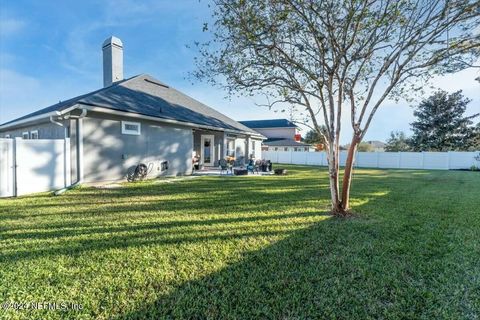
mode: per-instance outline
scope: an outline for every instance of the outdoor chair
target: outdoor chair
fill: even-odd
[[[225,172],[227,175],[230,168],[231,168],[228,162],[224,159],[220,159],[219,162],[219,166],[221,170],[220,173],[221,174]]]
[[[255,173],[256,171],[258,174],[261,169],[263,162],[262,160],[256,160],[254,166]]]
[[[252,174],[256,173],[254,172],[259,173],[259,169],[261,165],[261,161],[259,160],[254,161],[253,159],[250,159],[248,165],[247,164],[247,169],[248,171],[254,173]]]

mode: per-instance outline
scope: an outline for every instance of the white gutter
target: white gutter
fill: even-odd
[[[58,190],[53,193],[56,195],[61,195],[66,191],[82,183],[83,183],[84,173],[83,150],[83,119],[87,114],[87,110],[83,108],[81,114],[78,116],[72,116],[68,117],[78,119],[77,126],[77,133],[76,131],[77,139],[77,163],[78,181],[71,185],[64,188]],[[57,122],[51,121],[55,124]]]
[[[84,176],[84,171],[83,150],[83,118],[79,118],[77,124],[77,165],[78,179],[77,183],[79,184],[83,182]]]
[[[84,171],[83,150],[83,119],[87,114],[87,109],[83,108],[85,109],[82,109],[82,113],[78,116],[77,129],[77,164],[78,180],[75,184],[79,184],[83,182],[84,176]]]
[[[50,118],[50,122],[51,122],[58,125],[63,126],[63,124],[59,124],[58,122],[52,121],[52,117],[59,116],[60,116],[73,110],[77,108],[78,108],[78,104],[74,104],[74,105],[61,111],[54,111],[30,117],[12,122],[7,124],[1,125],[0,126],[0,130],[7,129],[13,127],[20,126],[24,124],[38,120]]]
[[[57,111],[52,111],[54,112],[51,112],[35,116],[24,119],[19,120],[6,124],[0,126],[0,130],[6,129],[17,126],[34,121],[42,119],[51,117],[52,116],[57,116],[61,114]]]

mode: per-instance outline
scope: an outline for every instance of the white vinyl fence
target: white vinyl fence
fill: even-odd
[[[18,196],[37,192],[41,192],[60,189],[70,185],[70,139],[48,140],[24,140],[17,138],[15,139],[0,139],[0,197]]]
[[[451,152],[357,152],[354,165],[357,167],[376,168],[418,169],[436,169],[440,170],[459,169],[467,169],[474,165],[480,167],[480,162],[473,159],[480,152]],[[326,152],[306,152],[284,151],[262,151],[262,158],[270,160],[274,163],[289,164],[315,165],[328,166]],[[345,150],[340,153],[340,166],[345,165],[347,153]]]

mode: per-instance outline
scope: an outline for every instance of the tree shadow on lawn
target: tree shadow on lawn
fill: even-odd
[[[362,218],[349,220],[330,218],[291,233],[285,238],[261,250],[244,253],[241,260],[207,276],[182,283],[167,294],[162,295],[153,303],[142,305],[137,309],[123,314],[117,319],[147,319],[164,318],[187,319],[304,319],[327,318],[351,319],[384,318],[463,318],[477,315],[474,291],[479,282],[470,283],[463,269],[471,267],[469,259],[456,263],[452,262],[462,257],[461,240],[453,238],[458,232],[444,216],[427,216],[421,213],[421,205],[435,205],[435,199],[422,203],[413,201],[396,207],[388,207],[383,219]],[[368,186],[361,192],[355,192],[356,197],[368,196],[370,200],[355,208],[360,211],[369,211],[373,208],[397,201],[395,194],[415,184],[397,188],[393,182],[391,192],[378,192],[378,196],[372,197]]]
[[[433,216],[428,220],[415,214],[418,205],[413,201],[399,204],[395,194],[424,183],[419,181],[402,187],[378,173],[374,179],[383,179],[381,187],[372,183],[368,175],[359,175],[355,181],[353,197],[364,201],[354,209],[363,212],[376,212],[372,217],[346,220],[324,217],[313,219],[321,213],[313,211],[283,214],[281,204],[277,213],[264,214],[260,212],[279,202],[291,208],[319,198],[328,198],[328,187],[309,178],[266,181],[256,184],[249,183],[248,179],[226,182],[213,178],[167,186],[137,185],[127,186],[127,190],[108,190],[99,194],[96,190],[88,189],[80,190],[69,198],[59,198],[64,205],[84,194],[86,204],[100,197],[112,197],[119,202],[98,212],[98,216],[86,221],[75,220],[46,223],[32,229],[48,230],[39,234],[13,226],[19,233],[12,236],[19,241],[35,239],[34,247],[2,252],[1,261],[9,263],[40,257],[64,255],[73,256],[121,248],[141,248],[147,251],[149,246],[180,244],[200,244],[208,246],[213,242],[265,238],[279,240],[260,250],[243,253],[240,260],[206,276],[181,283],[153,302],[141,306],[139,301],[132,302],[129,310],[112,310],[112,316],[123,313],[119,318],[240,318],[393,318],[438,317],[445,308],[451,308],[438,294],[448,295],[449,287],[441,282],[462,275],[460,265],[451,265],[445,258],[452,255],[460,247],[452,245],[447,237],[449,221]],[[132,225],[110,225],[103,220],[104,216],[121,217],[136,210],[143,210],[142,214],[170,215],[173,220],[157,221],[128,220]],[[158,200],[147,198],[158,194],[183,195],[193,189],[205,195],[205,200],[193,197],[188,200]],[[223,201],[215,202],[213,209],[210,194],[234,187],[239,188]],[[201,210],[181,221],[179,212],[195,208]],[[130,208],[127,201],[136,195],[147,197]],[[62,239],[56,246],[47,246],[37,241]],[[263,190],[269,190],[274,198],[263,204]],[[230,201],[239,202],[233,217],[228,210]],[[203,211],[213,211],[203,219]],[[80,216],[89,212],[79,211],[74,216]],[[466,314],[446,313],[452,317]],[[317,204],[308,204],[309,210]]]
[[[415,286],[416,279],[413,258],[401,248],[397,250],[389,251],[394,240],[391,235],[382,233],[364,221],[342,220],[331,218],[294,233],[262,250],[245,253],[241,261],[202,278],[185,282],[166,295],[162,296],[155,302],[123,315],[118,319],[154,319],[163,318],[186,319],[310,319],[321,318],[357,319],[419,316],[435,300],[427,297],[427,289]]]

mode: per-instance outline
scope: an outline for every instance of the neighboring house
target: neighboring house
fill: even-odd
[[[242,124],[256,131],[266,137],[268,138],[262,142],[262,150],[267,151],[313,151],[316,149],[308,144],[301,142],[301,136],[298,131],[298,127],[292,122],[286,119],[269,119],[267,120],[260,120],[238,121]]]
[[[227,156],[234,156],[239,163],[245,163],[251,154],[261,154],[261,141],[266,138],[259,133],[184,94],[146,74],[123,79],[123,45],[119,38],[110,37],[103,44],[103,65],[104,87],[100,89],[56,104],[0,125],[0,137],[7,138],[40,139],[57,139],[70,138],[71,152],[71,170],[72,182],[87,182],[125,179],[128,172],[142,162],[149,166],[149,177],[164,175],[184,175],[192,173],[192,158],[197,155],[202,166],[218,166],[218,160]]]

